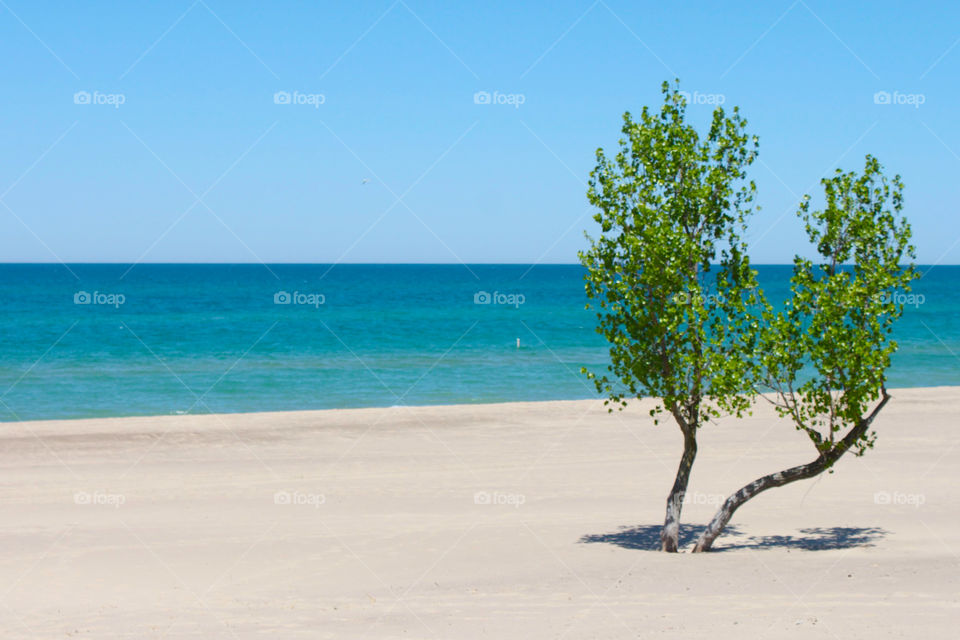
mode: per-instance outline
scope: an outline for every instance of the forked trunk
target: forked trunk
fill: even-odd
[[[665,520],[661,533],[661,551],[675,553],[679,547],[679,528],[684,496],[686,492],[692,467],[697,453],[695,430],[691,429],[684,429],[684,450],[674,483],[667,500]]]

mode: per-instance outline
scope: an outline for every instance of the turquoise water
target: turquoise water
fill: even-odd
[[[5,303],[0,328],[0,420],[232,412],[591,398],[596,392],[578,372],[583,365],[599,369],[606,363],[605,344],[594,331],[594,314],[585,310],[581,266],[571,265],[141,265],[0,265],[0,294]],[[924,303],[908,307],[895,335],[902,345],[890,373],[890,386],[960,385],[960,270],[958,266],[939,266],[931,270],[914,288]],[[785,294],[790,266],[760,266],[760,279],[772,300]],[[474,303],[479,291],[498,295],[487,304]],[[298,294],[289,304],[274,303],[278,293]]]

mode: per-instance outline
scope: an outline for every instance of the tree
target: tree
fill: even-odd
[[[828,470],[849,450],[859,457],[874,445],[876,434],[870,427],[890,398],[885,386],[885,373],[897,344],[891,337],[892,326],[902,313],[904,296],[916,274],[914,267],[900,264],[906,258],[914,258],[910,226],[901,215],[903,186],[899,176],[887,180],[878,161],[868,154],[862,175],[841,172],[821,181],[825,191],[825,209],[811,212],[809,195],[801,202],[798,215],[804,220],[808,236],[822,258],[816,268],[811,261],[796,257],[791,282],[792,297],[776,315],[768,309],[759,344],[766,385],[779,416],[790,418],[794,426],[808,435],[819,455],[811,462],[761,477],[727,498],[695,545],[694,552],[708,551],[738,508],[763,491],[819,475]]]
[[[587,269],[585,289],[599,320],[596,330],[608,340],[611,364],[600,374],[583,370],[607,399],[609,410],[626,408],[628,397],[654,397],[662,399],[650,413],[656,422],[665,411],[674,418],[683,436],[683,453],[667,502],[661,538],[663,551],[677,552],[683,499],[697,451],[697,431],[706,421],[727,411],[738,415],[749,406],[749,399],[738,393],[748,390],[750,341],[757,325],[745,310],[757,287],[741,237],[755,192],[755,183],[746,181],[746,169],[756,158],[758,140],[745,132],[746,123],[735,106],[730,116],[717,107],[704,139],[685,121],[686,101],[681,91],[663,82],[664,102],[657,114],[644,107],[637,123],[625,112],[619,151],[612,159],[598,148],[597,164],[590,177],[588,199],[598,210],[594,217],[602,232],[579,257]]]

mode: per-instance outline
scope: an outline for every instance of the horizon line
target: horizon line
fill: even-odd
[[[547,266],[583,266],[578,262],[344,262],[216,262],[212,261],[194,262],[183,262],[175,261],[153,262],[95,261],[65,261],[55,262],[33,261],[0,261],[0,266],[28,265],[45,266],[109,265],[126,266],[195,266],[199,265],[220,266],[325,266],[329,267],[344,266],[502,266],[522,266],[526,267]],[[793,266],[793,262],[752,262],[750,266]],[[960,263],[913,263],[917,267],[933,267],[960,266]]]

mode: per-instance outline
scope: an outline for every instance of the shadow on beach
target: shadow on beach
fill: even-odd
[[[734,526],[728,526],[711,552],[722,552],[740,549],[761,549],[774,548],[812,551],[835,550],[874,546],[874,542],[888,533],[879,527],[822,527],[801,529],[798,535],[746,536]],[[659,552],[661,524],[625,528],[613,533],[584,535],[579,542],[612,544],[624,548]],[[680,533],[680,549],[692,546],[706,527],[701,525],[682,525]]]

